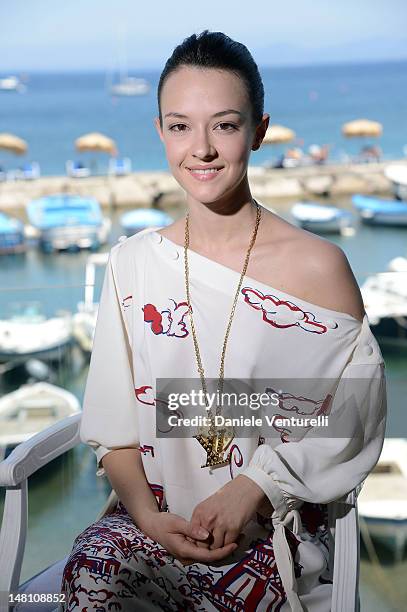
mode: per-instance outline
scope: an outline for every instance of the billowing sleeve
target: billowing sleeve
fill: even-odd
[[[131,342],[131,330],[122,310],[123,298],[119,287],[118,256],[121,245],[116,245],[111,251],[105,274],[99,306],[94,340],[83,403],[83,413],[80,431],[81,440],[92,447],[96,454],[98,466],[97,475],[102,476],[105,472],[100,462],[104,455],[112,450],[122,448],[139,448],[139,441],[136,414],[136,401],[134,387]]]
[[[336,500],[356,488],[367,476],[378,460],[384,439],[386,411],[386,387],[384,363],[378,346],[365,317],[363,333],[335,388],[328,416],[328,425],[317,432],[311,429],[301,438],[295,441],[281,442],[273,447],[266,441],[256,449],[248,467],[243,474],[255,481],[263,490],[273,506],[276,514],[282,516],[303,501],[318,503],[326,503]]]

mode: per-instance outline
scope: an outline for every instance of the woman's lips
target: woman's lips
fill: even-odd
[[[224,168],[208,169],[202,170],[186,168],[190,175],[198,181],[203,182],[214,180],[221,172]]]

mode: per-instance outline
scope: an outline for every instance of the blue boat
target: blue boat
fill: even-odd
[[[93,198],[64,194],[57,194],[30,201],[27,205],[27,214],[30,222],[39,233],[41,247],[47,252],[58,250],[96,249],[107,240],[111,225],[110,219],[103,218],[98,200]]]
[[[385,199],[361,195],[357,194],[352,197],[352,203],[359,212],[361,218],[364,223],[375,225],[407,226],[407,204],[394,199]]]
[[[24,226],[22,222],[5,214],[0,211],[0,254],[23,252],[26,247],[24,230]]]
[[[140,208],[128,212],[122,215],[120,219],[120,223],[127,236],[130,236],[146,228],[155,228],[169,226],[173,220],[166,212],[157,209],[147,208]]]

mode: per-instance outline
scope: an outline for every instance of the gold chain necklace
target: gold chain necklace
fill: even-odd
[[[208,416],[210,425],[206,433],[201,433],[194,436],[205,450],[207,454],[205,465],[200,466],[212,468],[220,467],[230,464],[231,452],[224,456],[234,437],[233,430],[217,429],[215,423],[214,416],[211,409],[208,409]],[[226,348],[237,303],[244,276],[245,276],[247,269],[251,252],[255,242],[261,217],[261,209],[256,201],[256,218],[255,225],[245,259],[238,286],[235,295],[226,331],[222,350],[218,382],[217,397],[222,397],[224,378],[224,371]],[[200,354],[192,312],[190,293],[189,278],[188,252],[189,244],[189,212],[186,216],[185,227],[184,258],[185,272],[185,282],[188,310],[198,370],[207,408],[208,404],[207,389],[204,370]],[[217,404],[215,415],[219,415],[220,411],[219,404]]]

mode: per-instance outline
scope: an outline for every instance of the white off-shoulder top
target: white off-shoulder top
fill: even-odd
[[[247,277],[243,281],[227,347],[224,377],[249,380],[287,379],[287,387],[275,411],[278,416],[325,415],[331,420],[326,430],[318,435],[310,427],[294,438],[288,428],[262,430],[259,437],[234,438],[231,466],[210,471],[201,467],[207,458],[204,449],[194,437],[173,439],[157,438],[155,417],[156,379],[199,378],[185,296],[183,248],[152,230],[145,230],[121,242],[112,248],[103,286],[91,361],[84,398],[81,439],[95,450],[98,464],[97,475],[105,474],[99,461],[111,450],[122,448],[140,448],[147,479],[161,501],[172,512],[189,519],[195,506],[240,473],[246,475],[262,488],[274,507],[276,558],[292,610],[302,609],[297,597],[285,545],[283,524],[287,525],[302,502],[331,502],[358,487],[378,460],[384,436],[386,401],[384,366],[382,355],[365,316],[363,323],[348,314],[321,307]],[[240,274],[193,251],[189,251],[191,299],[205,377],[217,378],[225,332]],[[322,397],[320,387],[314,398],[301,392],[300,380],[326,380],[329,387]]]

